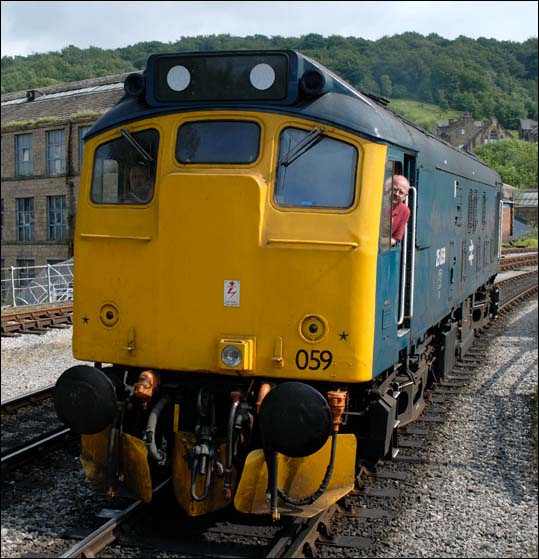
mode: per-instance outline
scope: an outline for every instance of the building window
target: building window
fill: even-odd
[[[88,125],[89,126],[80,126],[79,129],[79,169],[82,169],[82,165],[84,150],[84,138],[85,134],[89,131],[92,126]]]
[[[55,130],[46,132],[47,158],[47,175],[56,175],[65,173],[65,137],[64,130]]]
[[[33,238],[33,198],[16,198],[16,216],[17,238],[18,241],[31,241]]]
[[[16,176],[31,176],[33,172],[33,164],[32,141],[32,134],[21,134],[15,136],[15,147],[16,169]]]
[[[16,259],[16,269],[15,288],[22,288],[27,287],[35,276],[34,261],[33,259]]]
[[[65,214],[65,204],[66,196],[47,196],[48,220],[48,230],[47,239],[50,241],[60,241],[65,240],[66,225]]]

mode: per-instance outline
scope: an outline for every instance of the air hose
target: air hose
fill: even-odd
[[[153,408],[149,416],[144,437],[144,441],[150,455],[157,461],[159,465],[163,465],[166,460],[166,452],[163,450],[158,450],[155,441],[155,434],[157,422],[160,414],[169,403],[168,397],[162,397]]]
[[[309,496],[302,498],[295,498],[288,495],[278,488],[276,484],[275,485],[277,494],[283,501],[296,506],[300,506],[309,505],[315,502],[326,490],[332,475],[335,461],[336,451],[337,432],[335,430],[332,434],[331,457],[323,480],[316,492]],[[277,457],[277,453],[274,451],[272,458],[274,462],[273,467],[276,468]]]

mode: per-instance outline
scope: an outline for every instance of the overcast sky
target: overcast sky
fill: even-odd
[[[205,35],[226,33],[242,37],[257,34],[272,36],[297,37],[309,33],[360,37],[371,40],[408,31],[413,31],[426,35],[432,32],[452,40],[460,35],[472,38],[483,37],[520,42],[538,35],[538,3],[534,1],[418,1],[389,2],[261,1],[236,2],[232,1],[191,1],[187,2],[147,1],[17,1],[1,2],[1,56],[25,55],[41,52],[58,51],[71,44],[81,48],[92,46],[114,49],[143,41],[173,42],[183,36]]]

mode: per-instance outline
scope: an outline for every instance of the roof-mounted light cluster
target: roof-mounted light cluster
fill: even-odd
[[[281,105],[293,105],[302,99],[318,97],[328,92],[360,95],[324,67],[293,50],[267,51],[218,51],[151,55],[148,60],[147,67],[143,75],[137,73],[131,74],[126,78],[124,87],[128,96],[144,97],[147,104],[154,107],[183,104],[196,105],[220,102],[228,104],[265,103]]]
[[[217,101],[236,102],[259,100],[283,102],[287,99],[290,92],[289,83],[289,74],[292,65],[288,54],[283,52],[262,52],[242,51],[232,53],[226,52],[187,53],[150,56],[146,72],[148,83],[145,100],[151,105],[173,104],[180,102],[213,102]]]
[[[145,100],[151,106],[173,105],[186,103],[193,104],[221,102],[236,104],[267,102],[272,104],[291,105],[295,103],[301,98],[317,96],[326,92],[331,78],[325,75],[324,70],[299,53],[291,50],[271,51],[219,51],[150,55],[145,73],[146,81]]]

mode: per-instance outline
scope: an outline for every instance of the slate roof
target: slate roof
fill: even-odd
[[[531,130],[538,127],[538,123],[539,122],[532,119],[520,119],[520,126],[522,130]]]
[[[45,117],[66,118],[71,115],[84,112],[104,112],[116,104],[124,94],[123,82],[128,73],[50,86],[32,90],[8,93],[1,96],[1,124],[29,121]],[[33,100],[27,99],[34,96]]]
[[[538,190],[523,190],[515,194],[515,205],[518,207],[533,207],[538,208]]]

